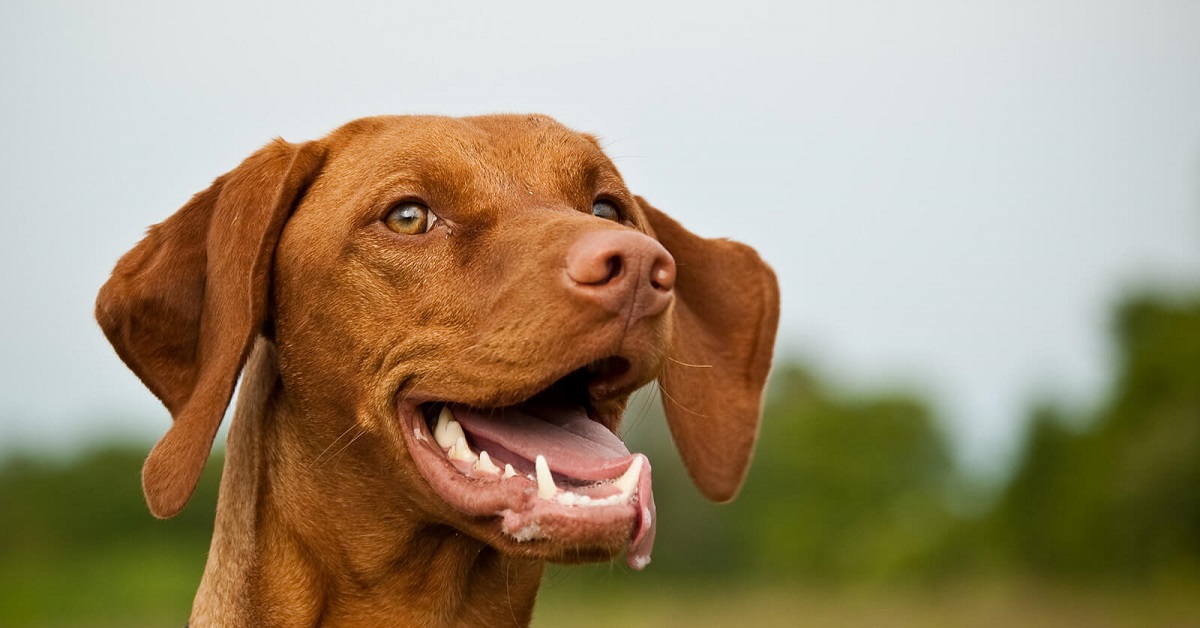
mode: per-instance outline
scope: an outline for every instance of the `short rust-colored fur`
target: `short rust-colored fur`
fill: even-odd
[[[614,430],[631,391],[657,378],[669,425],[690,474],[704,495],[722,502],[737,494],[752,454],[778,318],[778,290],[773,274],[752,249],[733,242],[699,238],[631,192],[592,136],[575,133],[546,117],[509,115],[470,118],[382,117],[357,120],[318,140],[297,145],[276,139],[157,225],[120,261],[97,299],[96,318],[119,355],[171,412],[174,423],[146,460],[142,480],[149,508],[159,518],[176,515],[191,496],[239,377],[243,382],[230,433],[212,545],[190,626],[499,626],[528,624],[545,561],[605,560],[619,554],[630,539],[602,539],[586,550],[552,539],[521,543],[497,533],[495,522],[463,516],[440,499],[412,464],[396,415],[398,399],[446,399],[478,407],[498,407],[522,401],[588,361],[619,354],[630,362],[630,375],[593,401]],[[671,254],[678,269],[670,308],[635,322],[562,296],[563,258],[574,241],[597,230],[634,230],[653,236]],[[422,236],[399,236],[382,224],[388,208],[414,198],[428,205],[441,222]],[[601,195],[621,208],[618,224],[591,216],[592,202]]]

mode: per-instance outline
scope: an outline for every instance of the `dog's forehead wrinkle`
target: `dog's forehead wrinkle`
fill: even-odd
[[[625,205],[633,205],[619,173],[593,141],[543,116],[486,116],[462,119],[427,117],[382,119],[386,132],[373,125],[367,126],[372,132],[355,134],[341,148],[331,165],[331,179],[339,180],[338,172],[353,173],[342,177],[336,193],[340,198],[359,197],[358,204],[373,207],[410,195],[420,197],[461,227],[469,228],[476,222],[502,218],[505,214],[543,205],[589,213],[593,197],[602,193],[620,198]]]
[[[592,186],[595,182],[596,172],[606,166],[611,170],[611,163],[595,145],[579,134],[544,116],[526,116],[523,124],[514,124],[521,119],[511,116],[486,116],[471,120],[486,131],[486,137],[469,156],[479,160],[476,164],[491,176],[490,182],[503,185],[507,191],[528,191],[545,194],[576,196],[576,186]]]

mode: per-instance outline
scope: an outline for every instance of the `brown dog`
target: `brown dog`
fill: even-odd
[[[773,274],[752,249],[736,243],[697,237],[629,191],[595,140],[541,116],[490,116],[473,118],[383,117],[354,121],[320,140],[301,144],[273,141],[191,200],[122,258],[98,297],[96,317],[121,358],[166,405],[175,421],[144,464],[143,487],[152,513],[168,518],[184,507],[194,489],[243,366],[242,388],[231,430],[210,555],[191,618],[191,626],[499,626],[528,624],[544,563],[610,560],[624,550],[634,569],[648,563],[655,527],[649,463],[614,436],[630,393],[656,378],[673,436],[695,484],[714,501],[730,500],[741,486],[753,448],[778,318],[778,290]]]

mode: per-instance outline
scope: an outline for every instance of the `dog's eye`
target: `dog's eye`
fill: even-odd
[[[620,215],[615,205],[607,201],[600,200],[594,202],[592,210],[593,215],[597,217],[616,222],[620,222]]]
[[[416,202],[403,202],[393,207],[389,212],[384,221],[388,228],[399,234],[406,235],[417,235],[427,232],[437,219],[428,208]]]

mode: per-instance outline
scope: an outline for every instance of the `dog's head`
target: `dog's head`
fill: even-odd
[[[376,440],[388,456],[398,498],[417,506],[421,516],[448,524],[511,553],[555,560],[607,559],[630,544],[629,563],[639,568],[648,560],[654,521],[648,462],[614,436],[630,393],[656,379],[672,434],[692,477],[703,493],[718,502],[733,498],[743,481],[754,444],[778,317],[778,292],[773,274],[752,249],[734,242],[699,238],[631,192],[595,140],[540,116],[489,116],[475,118],[383,117],[358,120],[317,141],[297,145],[278,140],[255,153],[161,224],[120,260],[97,300],[97,320],[123,360],[166,405],[175,421],[147,459],[142,480],[151,512],[170,517],[184,506],[194,489],[249,349],[260,334],[276,344],[281,394],[296,421],[343,421]]]

